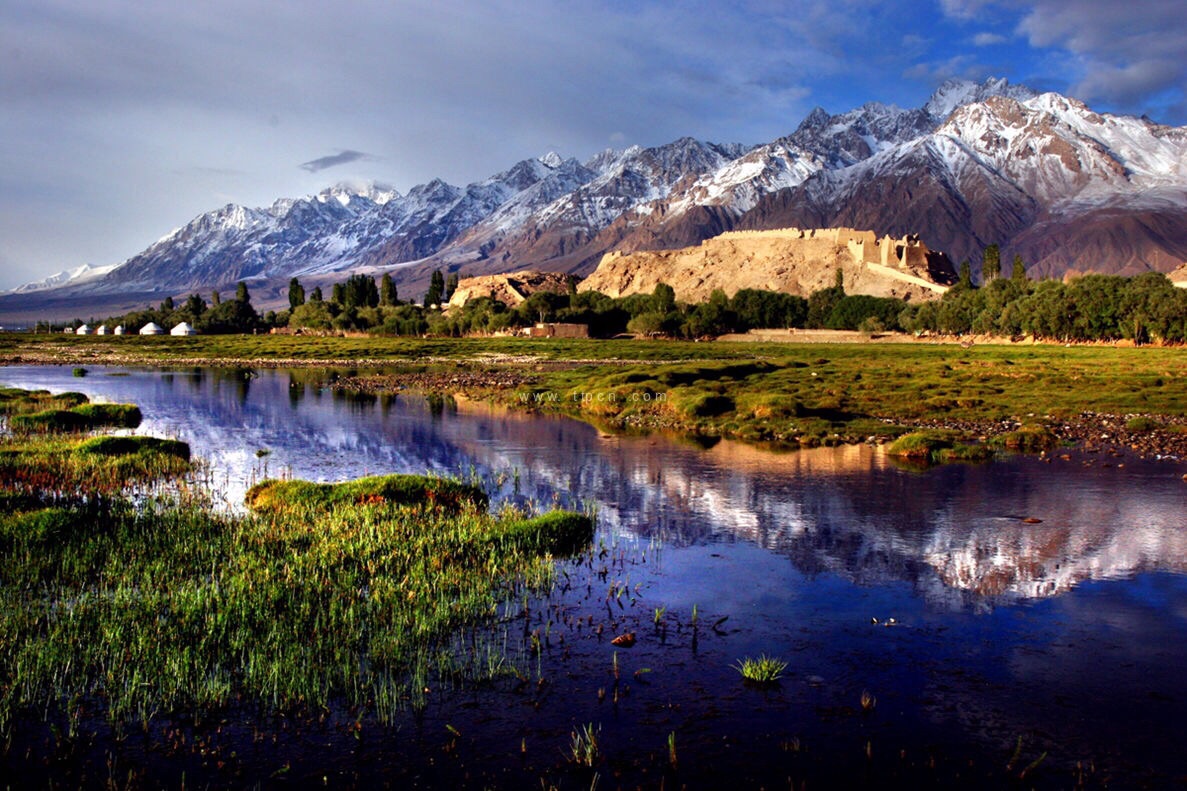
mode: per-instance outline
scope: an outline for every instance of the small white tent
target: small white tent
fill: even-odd
[[[163,333],[163,329],[154,322],[150,322],[140,329],[139,334],[142,335],[158,335]]]
[[[109,331],[107,325],[103,324],[98,327],[96,331],[96,335],[107,335]]]
[[[185,336],[196,335],[197,331],[189,324],[183,321],[171,329],[170,334],[173,336]]]
[[[113,331],[113,335],[125,335],[125,328],[121,325],[117,325]]]
[[[75,333],[78,335],[91,335],[91,328],[86,324],[82,324],[76,329]]]

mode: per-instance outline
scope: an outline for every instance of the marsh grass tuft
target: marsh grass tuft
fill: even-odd
[[[600,737],[601,727],[591,722],[573,729],[570,734],[570,740],[569,757],[573,762],[586,767],[592,767],[597,764],[601,757],[600,744]]]
[[[731,666],[739,672],[745,681],[758,685],[769,685],[774,684],[783,677],[784,670],[788,667],[788,663],[778,658],[763,654],[756,658],[746,657],[739,660],[736,664]]]
[[[487,508],[488,496],[478,486],[451,479],[411,474],[395,474],[366,477],[342,483],[316,483],[300,480],[265,480],[248,489],[245,500],[251,510],[258,513],[275,512],[300,508],[317,508],[326,509],[349,504],[366,504],[423,505],[443,507],[456,512],[466,506],[482,509]]]

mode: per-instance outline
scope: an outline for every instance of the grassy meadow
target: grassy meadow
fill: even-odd
[[[264,712],[318,712],[334,707],[388,723],[398,713],[421,705],[437,686],[476,684],[519,673],[523,653],[513,640],[495,638],[489,626],[515,610],[521,597],[551,586],[555,556],[580,553],[593,538],[592,518],[574,513],[489,512],[486,493],[465,482],[413,475],[379,476],[335,485],[290,481],[263,481],[250,492],[246,516],[213,511],[200,488],[184,483],[194,468],[184,442],[17,425],[16,417],[85,404],[76,396],[6,390],[0,396],[0,566],[0,735],[33,721],[71,738],[101,719],[122,726],[181,716],[197,718],[236,706]],[[109,425],[122,427],[121,410],[114,410]]]
[[[493,399],[516,408],[566,413],[613,430],[657,429],[794,446],[891,439],[921,428],[954,427],[971,437],[1025,430],[1030,432],[1084,413],[1148,418],[1172,432],[1179,431],[1187,410],[1187,357],[1181,348],[989,344],[966,347],[956,344],[765,343],[491,338],[414,338],[245,335],[143,338],[12,335],[0,337],[0,360],[47,363],[320,366],[388,372],[389,377],[355,377],[348,386],[376,390],[409,386]],[[501,375],[502,381],[456,381],[461,372]]]

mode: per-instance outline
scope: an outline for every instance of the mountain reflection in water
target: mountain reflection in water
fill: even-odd
[[[707,448],[679,438],[609,436],[588,425],[563,418],[534,416],[452,399],[345,394],[331,388],[334,373],[310,370],[256,372],[236,369],[154,370],[94,370],[84,378],[72,378],[68,368],[5,368],[0,378],[7,386],[82,391],[97,399],[137,402],[146,416],[139,433],[179,437],[212,464],[213,480],[229,507],[237,507],[251,482],[270,475],[332,481],[388,472],[420,472],[483,477],[502,499],[541,505],[596,505],[602,532],[661,539],[665,547],[748,541],[785,556],[806,576],[830,573],[863,586],[905,581],[933,607],[985,609],[995,604],[1054,596],[1086,580],[1125,578],[1144,571],[1187,570],[1187,535],[1183,523],[1181,465],[1131,460],[1110,465],[1101,457],[1045,462],[1031,457],[975,466],[953,465],[920,471],[899,469],[876,447],[850,446],[779,453],[724,440]]]

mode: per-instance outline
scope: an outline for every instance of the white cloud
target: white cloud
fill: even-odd
[[[1182,54],[1187,45],[1187,17],[1179,0],[1131,0],[1122,4],[1106,0],[1040,0],[1022,19],[1018,27],[1034,47],[1060,47],[1079,58],[1084,77],[1071,90],[1085,100],[1105,100],[1138,110],[1155,95],[1167,91],[1175,92],[1181,99],[1187,70]]]
[[[983,32],[975,35],[972,40],[974,45],[978,47],[987,47],[1005,43],[1008,39],[1004,36],[993,33]]]

